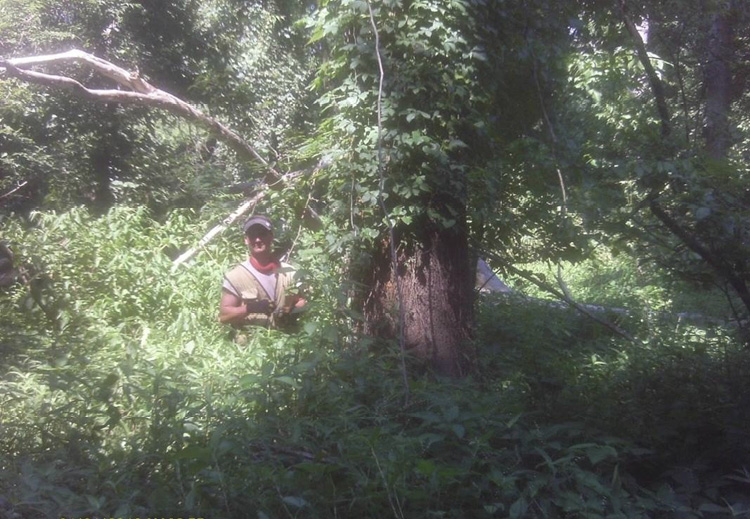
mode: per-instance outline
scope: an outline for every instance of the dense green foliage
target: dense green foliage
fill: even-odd
[[[229,229],[176,270],[171,262],[253,191],[263,167],[240,159],[218,138],[176,117],[143,107],[94,104],[72,94],[0,77],[0,239],[10,244],[23,279],[0,289],[0,518],[181,516],[188,517],[709,517],[750,515],[749,381],[750,235],[748,73],[749,9],[743,2],[584,2],[449,0],[205,1],[0,0],[0,54],[3,58],[51,53],[77,46],[129,69],[231,126],[279,170],[308,172],[268,192],[257,209],[278,221],[276,237],[308,287],[309,309],[297,334],[260,330],[244,345],[215,320],[222,273],[245,255],[238,229]],[[409,246],[426,229],[461,234],[474,256],[484,254],[518,292],[508,297],[476,296],[472,340],[460,346],[475,370],[462,380],[443,380],[407,353],[405,374],[397,343],[363,334],[363,267],[388,238],[388,222],[396,225],[407,267]],[[553,302],[540,287],[555,285],[578,301],[605,306],[595,314],[619,326],[624,335]],[[77,64],[49,69],[95,87],[110,86]]]
[[[358,515],[513,517],[576,515],[633,517],[676,507],[723,506],[741,504],[730,478],[741,475],[715,462],[744,459],[741,437],[748,359],[723,332],[708,337],[693,327],[679,336],[657,326],[649,342],[627,348],[604,330],[567,312],[509,301],[487,306],[480,319],[478,345],[482,366],[476,378],[460,382],[416,381],[406,406],[395,354],[388,346],[356,338],[334,326],[331,273],[317,268],[314,257],[301,263],[310,275],[315,305],[302,333],[291,337],[272,332],[256,335],[250,344],[238,347],[217,324],[213,307],[220,275],[240,252],[235,234],[204,250],[198,265],[173,273],[167,251],[201,227],[194,215],[174,213],[166,223],[156,223],[142,210],[121,207],[98,219],[77,208],[63,215],[34,215],[34,228],[8,227],[27,247],[19,252],[44,273],[43,297],[55,313],[48,317],[31,304],[24,286],[3,300],[2,495],[11,497],[24,517],[155,514],[248,517]],[[689,480],[710,476],[706,487],[679,486],[681,469]],[[693,449],[709,437],[715,446],[695,460]]]
[[[216,323],[214,306],[220,275],[241,252],[235,232],[205,249],[194,266],[172,273],[168,252],[202,227],[194,214],[176,211],[164,224],[152,220],[144,210],[120,207],[97,219],[80,208],[63,214],[35,214],[32,228],[6,222],[5,228],[26,245],[18,252],[38,269],[48,316],[29,300],[28,289],[21,286],[3,298],[2,343],[0,495],[12,500],[22,517],[176,515],[212,517],[349,516],[446,517],[638,517],[658,513],[743,510],[747,482],[740,470],[747,461],[744,437],[750,357],[722,329],[708,330],[687,326],[675,334],[671,324],[652,323],[649,338],[634,346],[568,311],[511,298],[485,305],[479,318],[477,344],[481,367],[474,378],[458,382],[425,378],[414,381],[407,404],[395,350],[336,326],[336,277],[312,255],[301,255],[301,266],[308,273],[314,305],[300,335],[263,332],[241,347]]]

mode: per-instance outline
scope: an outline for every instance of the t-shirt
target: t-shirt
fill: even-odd
[[[275,289],[276,285],[276,272],[272,272],[268,274],[264,274],[251,266],[250,260],[245,261],[240,265],[250,271],[264,289],[266,290],[269,300],[274,301],[276,297]],[[240,298],[241,296],[236,289],[229,281],[225,277],[222,285],[223,289]]]

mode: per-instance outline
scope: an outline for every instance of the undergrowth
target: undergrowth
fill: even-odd
[[[428,376],[412,379],[408,398],[400,375],[397,348],[352,333],[351,316],[341,305],[347,288],[328,267],[317,244],[326,242],[320,235],[301,236],[297,258],[310,286],[311,309],[298,335],[260,330],[242,347],[215,321],[221,274],[243,255],[239,237],[231,233],[209,246],[188,266],[172,271],[173,254],[204,230],[199,215],[175,212],[161,224],[142,210],[119,208],[96,220],[80,209],[61,214],[38,214],[29,226],[6,222],[1,229],[33,276],[33,289],[20,285],[0,296],[0,498],[0,517],[267,517],[707,517],[713,514],[746,514],[750,478],[747,473],[748,357],[727,331],[684,327],[680,330],[653,325],[638,343],[627,343],[599,325],[560,309],[513,298],[480,301],[476,343],[478,373],[460,382]]]
[[[550,285],[558,289],[558,273],[565,284],[574,300],[583,304],[601,305],[640,314],[651,314],[668,318],[686,313],[699,315],[709,319],[733,319],[734,314],[726,293],[717,286],[691,283],[665,271],[658,265],[634,258],[624,252],[614,255],[601,246],[593,251],[588,259],[577,263],[563,262],[559,265],[540,262],[523,265],[524,269],[539,276]],[[530,296],[549,299],[554,297],[527,280],[511,273],[506,281],[517,291]],[[733,299],[732,303],[741,309],[741,303]]]

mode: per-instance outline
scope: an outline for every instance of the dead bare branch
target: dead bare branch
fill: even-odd
[[[258,161],[267,170],[266,181],[279,179],[282,175],[263,158],[255,148],[218,120],[207,115],[194,106],[169,93],[155,87],[142,78],[137,73],[132,73],[107,61],[82,51],[76,49],[58,54],[7,59],[0,59],[0,74],[14,77],[20,80],[39,85],[65,88],[85,97],[100,102],[111,102],[123,104],[138,104],[166,110],[174,114],[189,120],[208,130],[230,147],[244,160]],[[94,89],[88,88],[78,81],[70,77],[27,70],[27,67],[71,62],[84,64],[128,90],[110,89]]]
[[[21,189],[28,184],[28,181],[24,181],[16,187],[10,191],[2,195],[0,195],[0,199],[5,198],[10,196],[14,193]]]
[[[210,230],[195,246],[178,257],[173,264],[173,270],[191,258],[204,246],[243,215],[254,209],[269,189],[290,183],[309,171],[299,171],[283,174],[273,167],[245,140],[218,120],[207,115],[194,106],[173,95],[150,84],[136,72],[132,73],[112,63],[80,50],[76,49],[56,54],[5,59],[0,58],[0,76],[10,76],[29,83],[50,87],[68,89],[84,97],[98,102],[140,105],[163,109],[207,129],[236,152],[242,160],[259,162],[266,169],[266,175],[259,184],[255,195],[245,201],[219,224]],[[31,67],[61,63],[77,63],[86,65],[114,82],[123,89],[93,89],[70,77],[27,69]],[[328,166],[324,159],[316,167],[312,174]],[[314,211],[308,211],[313,218],[318,218]],[[9,196],[14,190],[2,196]]]
[[[85,52],[75,49],[65,52],[56,54],[15,58],[4,60],[11,65],[19,69],[35,65],[39,65],[53,63],[76,62],[81,62],[87,64],[105,76],[111,79],[120,85],[140,93],[148,94],[158,90],[140,77],[138,73],[132,74],[126,70],[107,61]]]
[[[228,216],[219,224],[213,228],[192,248],[182,254],[173,262],[172,273],[183,263],[192,258],[195,254],[215,237],[225,230],[244,214],[254,209],[257,204],[267,192],[265,190],[246,200],[233,212]]]
[[[303,176],[313,177],[322,169],[326,168],[330,163],[327,158],[323,158],[312,171],[307,170],[303,170],[291,172],[284,175],[278,180],[271,184],[260,184],[253,196],[247,199],[232,213],[228,216],[220,223],[203,236],[196,246],[185,252],[173,261],[172,271],[174,272],[180,265],[193,257],[200,249],[204,247],[214,238],[226,229],[242,216],[253,210],[257,204],[267,193],[267,192],[278,184],[290,184]],[[305,214],[319,224],[319,216],[310,208],[306,205],[305,210]]]
[[[283,174],[273,167],[245,140],[218,120],[207,115],[194,106],[173,95],[150,84],[136,72],[132,73],[112,63],[80,50],[76,49],[57,54],[4,59],[0,58],[0,77],[9,76],[30,83],[49,87],[69,89],[84,97],[98,102],[140,105],[163,109],[207,129],[236,152],[242,160],[259,162],[266,170],[264,178],[259,182],[254,195],[246,200],[233,212],[201,238],[197,245],[179,256],[173,263],[173,270],[191,258],[203,247],[242,216],[253,210],[269,189],[276,189],[294,182],[303,175],[313,176],[331,163],[324,157],[313,170],[296,171]],[[93,89],[70,77],[28,70],[29,67],[55,64],[76,63],[86,65],[125,89]],[[304,216],[319,225],[319,216],[309,207]]]

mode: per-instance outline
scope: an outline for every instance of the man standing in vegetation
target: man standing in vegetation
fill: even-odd
[[[304,307],[306,302],[299,294],[290,294],[294,279],[294,271],[290,265],[279,262],[275,257],[272,250],[273,236],[272,222],[265,216],[256,215],[249,218],[244,224],[245,242],[249,250],[249,259],[236,266],[225,275],[222,290],[219,314],[220,322],[239,328],[249,324],[272,328],[287,328],[292,324],[293,318],[292,313]]]
[[[18,268],[15,267],[14,262],[14,255],[9,247],[8,243],[3,239],[0,243],[0,289],[8,288],[17,282],[21,277]]]

